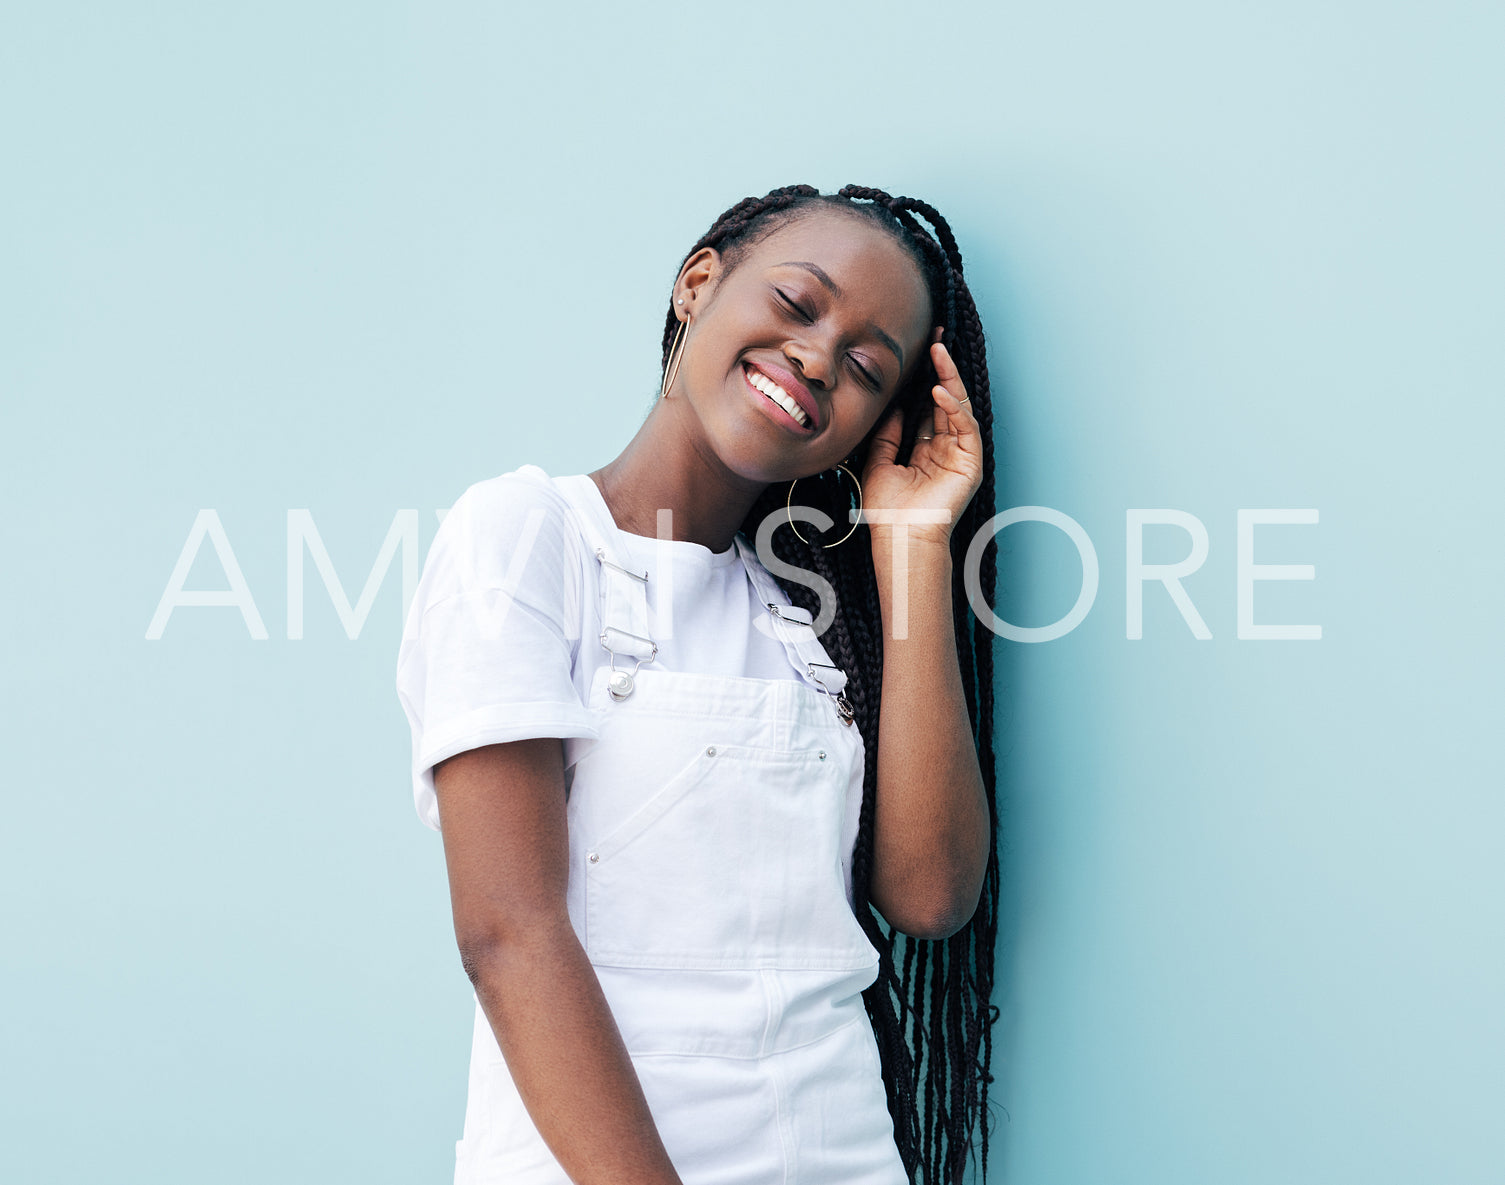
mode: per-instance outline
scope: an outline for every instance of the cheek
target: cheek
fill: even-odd
[[[849,418],[844,422],[840,436],[840,444],[833,442],[834,447],[841,449],[839,460],[846,458],[861,449],[882,417],[882,410],[875,412],[870,406]]]
[[[696,373],[709,377],[714,373],[724,373],[733,367],[743,346],[750,341],[750,328],[739,320],[724,316],[718,316],[708,320],[687,344],[686,365],[693,363]]]
[[[870,435],[882,418],[881,409],[877,414],[870,412],[865,415],[860,423],[853,428],[856,436],[853,446],[855,448]]]

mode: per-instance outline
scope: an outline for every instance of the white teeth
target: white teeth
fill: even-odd
[[[808,416],[795,400],[777,384],[758,371],[748,370],[749,379],[753,385],[785,410],[802,426],[808,425]]]

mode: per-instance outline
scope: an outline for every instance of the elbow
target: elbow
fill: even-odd
[[[932,887],[928,891],[909,893],[886,905],[874,900],[885,919],[892,927],[910,937],[928,940],[946,940],[965,928],[976,914],[980,899],[981,884],[953,884],[945,887]]]
[[[498,968],[506,964],[510,950],[508,938],[496,929],[488,928],[456,929],[456,939],[461,965],[466,976],[478,993],[484,994],[483,990],[486,984],[494,979]]]
[[[551,913],[532,917],[491,918],[468,924],[457,924],[455,934],[462,968],[479,995],[515,970],[523,970],[536,964],[540,955],[552,949],[557,950],[562,937],[574,938],[574,931],[566,915],[555,916]]]
[[[877,861],[870,887],[870,900],[892,927],[911,937],[929,940],[946,940],[963,930],[974,918],[981,900],[989,855],[989,846],[974,841],[964,848],[897,855]]]
[[[496,963],[498,944],[494,936],[479,934],[457,934],[457,944],[462,968],[466,976],[478,993],[482,990],[483,984],[490,976],[490,970]]]
[[[892,922],[896,927],[911,937],[929,940],[946,940],[965,928],[975,914],[978,902],[975,894],[969,901],[960,899],[943,901],[905,917],[902,922]]]

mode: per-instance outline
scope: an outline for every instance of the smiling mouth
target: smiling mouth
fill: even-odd
[[[810,428],[809,417],[796,401],[781,386],[749,364],[745,368],[745,374],[749,383],[792,417],[803,428]]]

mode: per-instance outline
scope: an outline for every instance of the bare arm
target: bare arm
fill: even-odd
[[[901,423],[895,413],[875,436],[863,482],[872,499],[871,538],[882,620],[883,668],[870,900],[893,926],[916,937],[945,938],[965,925],[977,908],[991,844],[991,820],[960,676],[952,608],[950,530],[983,480],[982,443],[965,387],[937,329],[929,350],[936,377],[931,423],[921,426],[906,465],[897,464]]]
[[[907,549],[908,628],[902,638],[894,637],[894,532],[873,528],[874,557],[884,626],[884,654],[877,768],[871,900],[890,923],[908,934],[930,938],[950,936],[971,918],[980,895],[990,844],[990,818],[958,666],[951,600],[952,563],[946,539],[927,535],[911,536]]]
[[[455,756],[434,768],[457,940],[463,963],[531,1119],[560,1164],[577,1185],[679,1185],[679,1179],[662,1144],[632,1064],[595,973],[571,925],[566,908],[568,862],[562,744],[555,738],[487,746]]]

